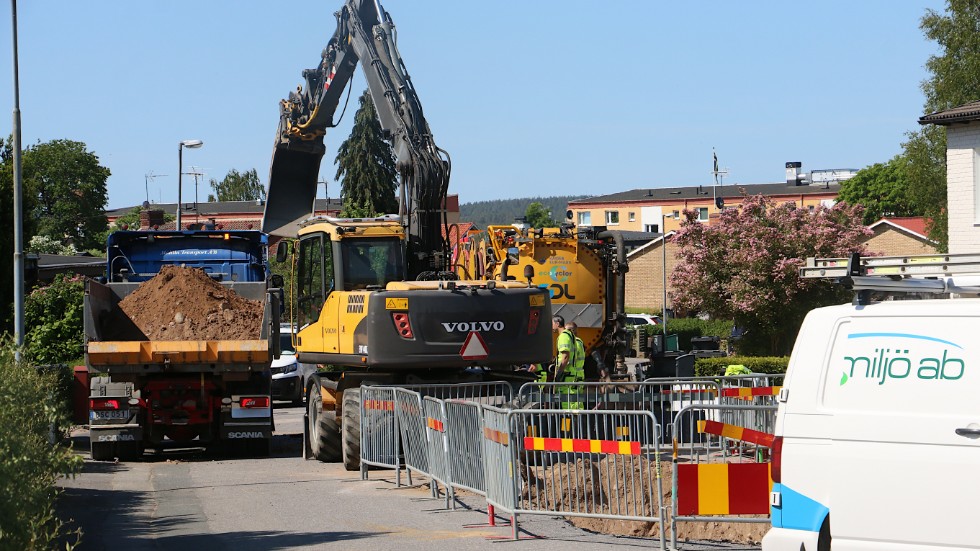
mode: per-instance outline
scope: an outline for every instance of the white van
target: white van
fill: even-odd
[[[980,549],[980,299],[976,298],[899,300],[863,305],[843,305],[814,310],[807,315],[795,345],[779,399],[772,464],[772,528],[761,542],[763,551],[872,550],[905,551]]]

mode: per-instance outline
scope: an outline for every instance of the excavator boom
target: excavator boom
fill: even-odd
[[[324,138],[327,129],[335,126],[334,114],[358,63],[362,67],[381,127],[394,150],[401,188],[400,215],[408,233],[407,254],[408,273],[411,278],[431,279],[447,269],[447,248],[442,235],[444,201],[448,191],[450,164],[447,153],[436,146],[417,95],[396,46],[395,27],[389,16],[377,0],[348,0],[336,15],[337,29],[322,53],[319,67],[303,71],[305,83],[280,103],[280,119],[273,155],[262,231],[276,235],[295,237],[298,223],[312,214],[320,164],[325,151]]]

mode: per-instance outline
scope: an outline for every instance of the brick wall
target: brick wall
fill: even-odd
[[[869,251],[886,256],[900,256],[920,254],[933,254],[937,252],[935,246],[927,240],[919,238],[887,225],[882,225],[875,229],[875,234],[865,241]]]
[[[661,312],[663,304],[663,251],[660,240],[634,252],[629,258],[629,270],[626,277],[626,296],[625,300],[627,308],[637,308],[647,312]],[[677,245],[668,238],[667,245],[668,295],[671,290],[670,275],[677,263]]]
[[[964,125],[947,126],[947,194],[949,221],[949,253],[963,253],[980,252],[980,227],[976,222],[975,204],[974,149],[980,146],[980,122],[971,122]]]

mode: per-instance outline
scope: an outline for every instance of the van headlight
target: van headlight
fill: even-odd
[[[290,364],[283,367],[283,373],[289,373],[296,372],[298,368],[298,363],[295,362]]]

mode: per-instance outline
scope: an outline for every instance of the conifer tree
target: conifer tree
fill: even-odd
[[[340,216],[372,216],[382,214],[397,213],[398,205],[395,192],[397,185],[397,173],[394,156],[390,144],[384,140],[382,130],[370,95],[366,90],[359,98],[360,106],[355,115],[355,121],[350,136],[341,144],[335,162],[337,166],[336,179],[341,181],[341,191],[344,205]]]

